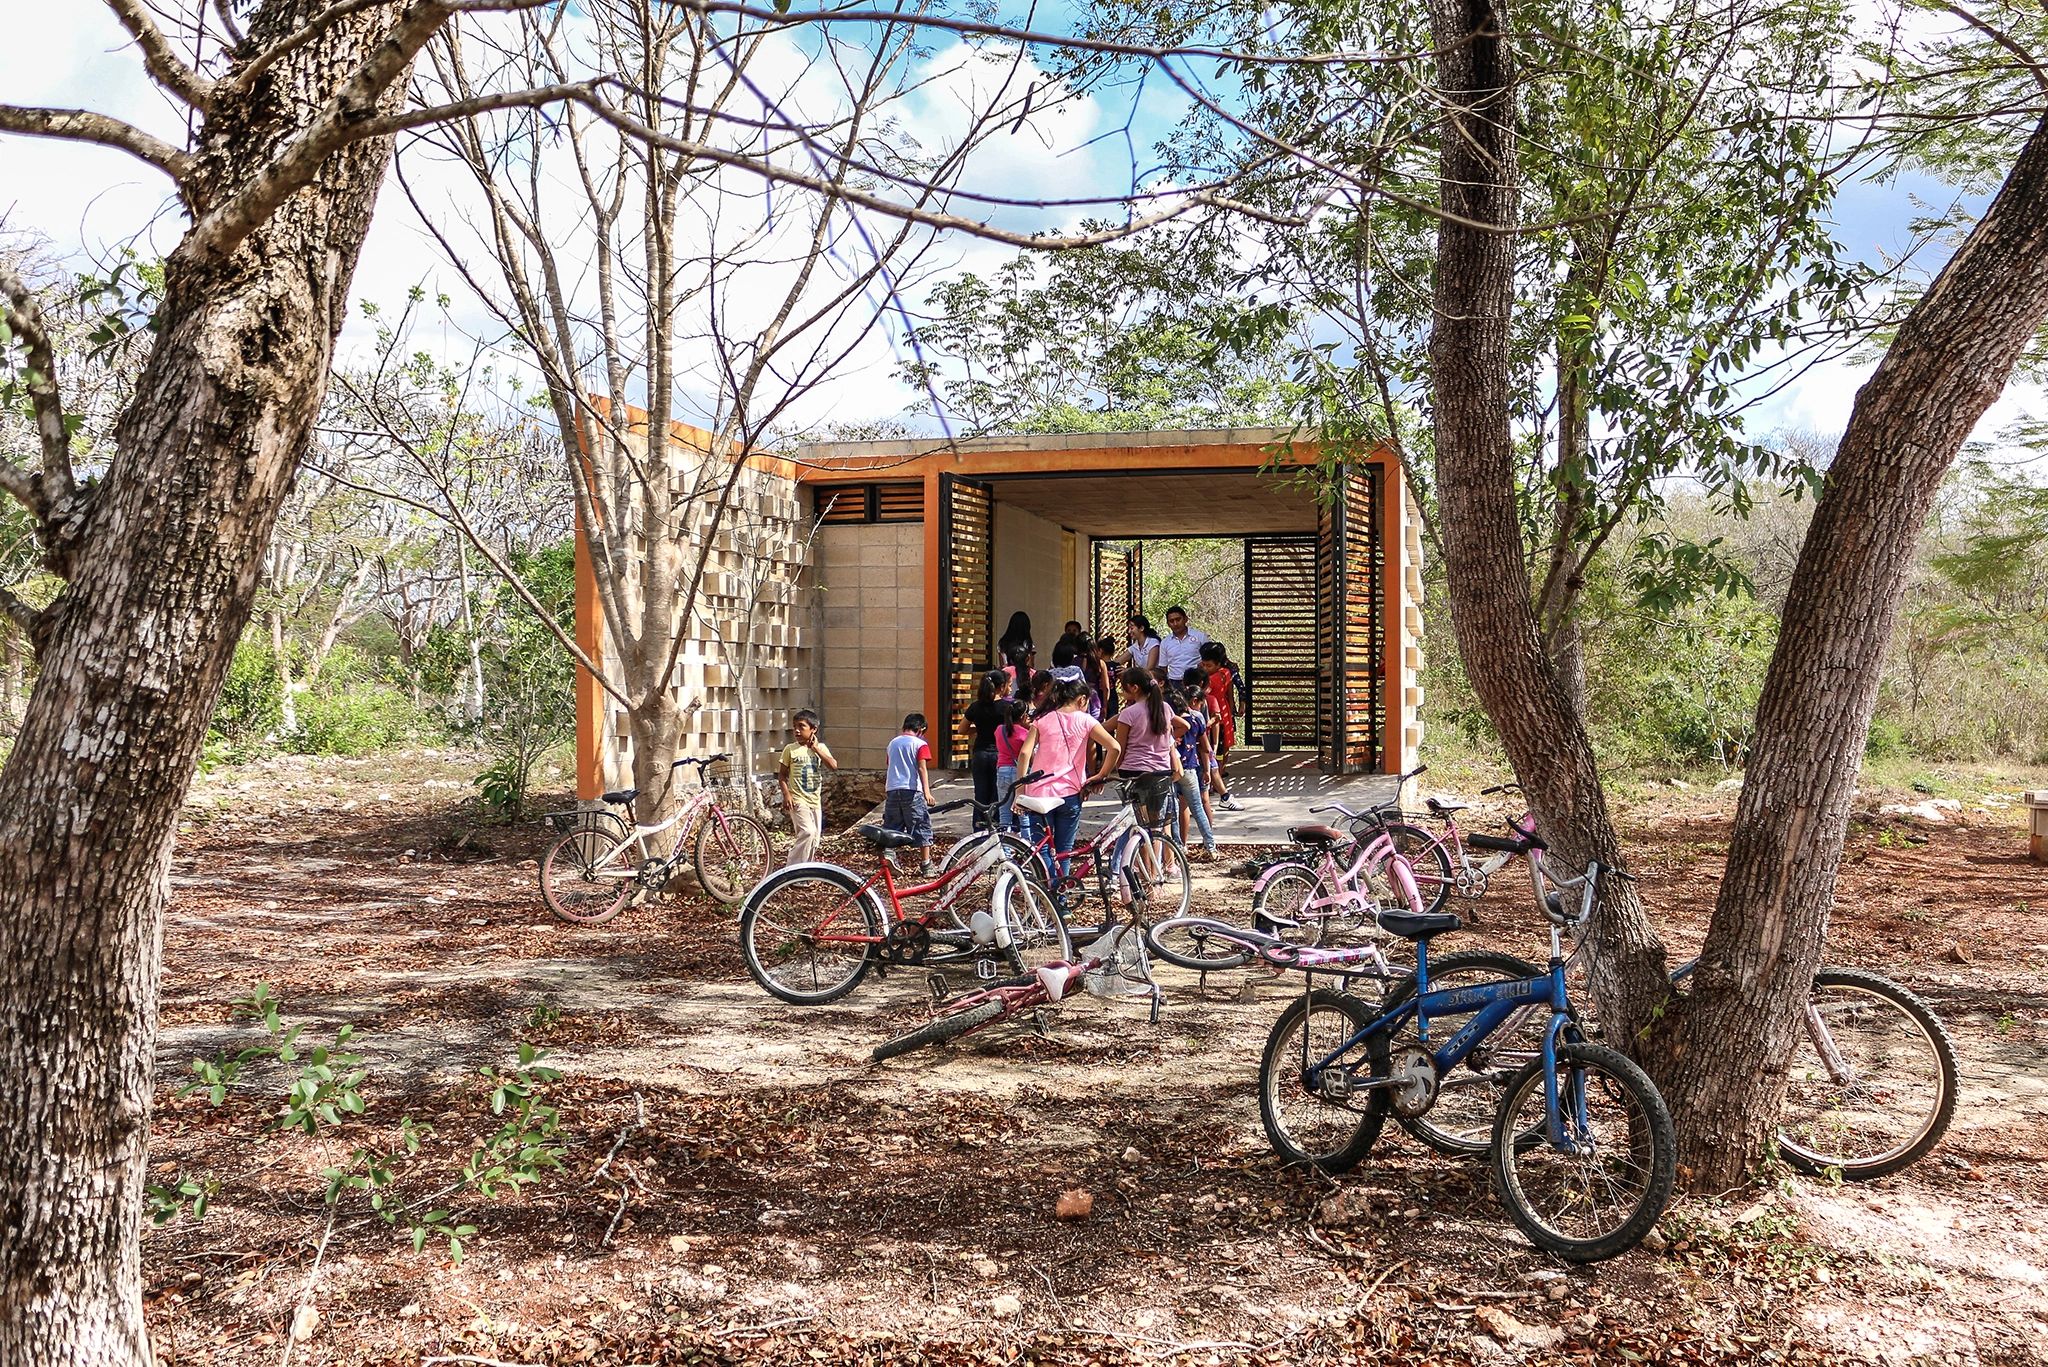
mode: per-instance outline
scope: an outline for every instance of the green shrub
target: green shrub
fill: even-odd
[[[323,687],[300,696],[297,705],[299,730],[278,739],[289,752],[311,755],[363,755],[413,739],[418,731],[418,716],[404,692],[383,683],[365,682],[332,689]]]
[[[227,759],[243,759],[256,752],[281,723],[283,688],[268,643],[252,630],[237,644],[209,732],[218,743],[217,752]]]
[[[1894,758],[1905,753],[1907,749],[1907,737],[1903,728],[1895,721],[1880,717],[1873,719],[1864,750],[1865,760],[1881,760]]]

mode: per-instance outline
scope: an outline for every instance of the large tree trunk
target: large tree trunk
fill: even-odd
[[[358,143],[330,157],[316,179],[217,265],[170,261],[153,354],[117,427],[117,458],[91,497],[81,536],[61,553],[69,582],[38,639],[40,671],[16,744],[0,777],[0,1077],[0,1321],[0,1363],[141,1364],[150,1360],[142,1312],[139,1233],[151,1102],[162,918],[176,820],[233,647],[249,615],[263,552],[320,403],[345,296],[389,154],[388,139]],[[209,116],[198,139],[202,197],[236,187],[317,110],[392,26],[401,6],[377,6],[337,19],[269,71],[252,94]],[[251,43],[261,48],[328,6],[322,0],[266,5],[251,16]]]
[[[2018,357],[2048,317],[2048,119],[2042,120],[1987,212],[1911,313],[1855,403],[1802,548],[1764,687],[1727,864],[1693,991],[1683,1011],[1652,1042],[1658,1080],[1675,1113],[1686,1115],[1681,1155],[1698,1187],[1723,1187],[1743,1181],[1772,1135],[1805,991],[1821,956],[1859,766],[1884,661],[1932,500],[1966,438],[2006,385]],[[1649,1019],[1648,1000],[1621,1003],[1631,1024]]]
[[[1439,224],[1431,351],[1436,478],[1453,626],[1463,664],[1560,859],[1576,867],[1593,858],[1620,863],[1590,738],[1548,655],[1531,595],[1516,489],[1511,412],[1510,316],[1513,305],[1517,198],[1514,71],[1499,9],[1487,0],[1432,0],[1431,25],[1447,114],[1439,135],[1445,209],[1465,220]],[[1629,914],[1601,916],[1595,970],[1662,954],[1626,887],[1609,886],[1608,902],[1627,901]]]

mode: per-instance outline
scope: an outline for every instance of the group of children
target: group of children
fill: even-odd
[[[973,734],[970,763],[978,796],[985,803],[1011,788],[1032,745],[1034,724],[1064,710],[1083,714],[1095,723],[1085,751],[1095,760],[1109,760],[1099,722],[1116,713],[1119,683],[1129,683],[1134,674],[1150,674],[1163,698],[1179,763],[1173,781],[1181,842],[1193,859],[1213,859],[1216,847],[1211,810],[1241,811],[1229,790],[1226,761],[1235,741],[1238,673],[1220,642],[1204,641],[1197,664],[1173,680],[1164,666],[1134,667],[1112,639],[1092,640],[1071,620],[1052,654],[1052,669],[1034,670],[1035,649],[1011,650],[1009,664],[984,676],[979,696],[965,713]],[[928,719],[912,712],[888,746],[883,824],[916,837],[917,858],[928,865],[933,840]],[[795,836],[790,864],[814,858],[822,828],[822,774],[839,766],[819,736],[819,717],[807,709],[794,717],[795,739],[779,756],[778,774]],[[1029,823],[1012,805],[998,815],[1003,829],[1021,829]],[[1199,848],[1188,846],[1191,822],[1200,838]]]

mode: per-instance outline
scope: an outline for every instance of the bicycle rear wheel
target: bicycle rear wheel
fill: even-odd
[[[1274,1023],[1262,1054],[1259,1077],[1261,1121],[1272,1149],[1287,1163],[1310,1166],[1327,1173],[1341,1173],[1357,1167],[1376,1142],[1384,1123],[1385,1105],[1379,1093],[1367,1092],[1355,1107],[1336,1098],[1327,1078],[1316,1092],[1306,1086],[1304,1063],[1320,1064],[1375,1019],[1371,1010],[1353,997],[1324,989],[1317,989],[1296,998]],[[1365,1043],[1353,1047],[1344,1060],[1329,1065],[1347,1080],[1368,1071]]]
[[[754,816],[714,810],[705,813],[699,824],[693,851],[694,868],[701,887],[716,900],[727,903],[739,901],[769,870],[773,861],[772,839],[766,825]]]
[[[1312,949],[1321,943],[1327,912],[1310,904],[1329,895],[1319,872],[1307,865],[1291,865],[1271,873],[1254,894],[1252,906],[1254,928],[1267,930],[1292,944]],[[1276,924],[1275,919],[1294,923],[1289,925]]]
[[[1495,1189],[1515,1223],[1538,1247],[1567,1261],[1586,1263],[1611,1258],[1635,1246],[1662,1215],[1677,1176],[1675,1138],[1667,1107],[1646,1073],[1623,1055],[1602,1045],[1561,1045],[1556,1052],[1556,1090],[1567,1153],[1548,1138],[1545,1063],[1539,1058],[1510,1083],[1494,1124],[1492,1163]]]
[[[1006,920],[1011,943],[1005,955],[1011,973],[1029,973],[1044,965],[1072,960],[1073,950],[1068,928],[1052,896],[1036,882],[1007,873],[1002,876],[993,901],[1000,903],[996,913]]]
[[[769,993],[792,1004],[809,1005],[831,1002],[851,991],[875,959],[882,932],[880,916],[861,891],[860,881],[844,870],[800,866],[773,874],[749,894],[740,918],[739,937],[749,974]]]
[[[1185,851],[1175,837],[1159,834],[1148,837],[1153,858],[1157,865],[1156,870],[1146,866],[1141,855],[1133,850],[1131,867],[1137,872],[1145,888],[1148,915],[1162,919],[1188,915],[1192,894],[1191,874]]]
[[[1828,1046],[1815,1036],[1813,1018],[1808,1019],[1790,1065],[1788,1086],[1778,1131],[1778,1150],[1788,1164],[1811,1175],[1835,1171],[1848,1180],[1868,1180],[1901,1170],[1934,1149],[1945,1133],[1956,1105],[1958,1068],[1953,1046],[1939,1020],[1911,990],[1878,975],[1853,969],[1823,968],[1816,976],[1810,1002]]]
[[[941,1043],[957,1037],[994,1020],[1003,1013],[1004,1005],[1000,1000],[982,1002],[965,1010],[940,1016],[911,1031],[883,1043],[872,1051],[871,1060],[878,1062],[933,1044]]]
[[[556,917],[576,925],[598,925],[614,919],[628,902],[636,884],[637,862],[626,848],[627,841],[612,833],[582,827],[561,837],[546,849],[539,866],[540,880],[545,903]]]

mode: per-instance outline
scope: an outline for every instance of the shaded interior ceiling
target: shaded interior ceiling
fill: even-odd
[[[1133,538],[1185,535],[1235,536],[1260,533],[1316,531],[1317,517],[1312,492],[1296,482],[1247,470],[1179,475],[1112,474],[990,479],[996,502],[1014,505],[1068,528],[1098,538]]]

